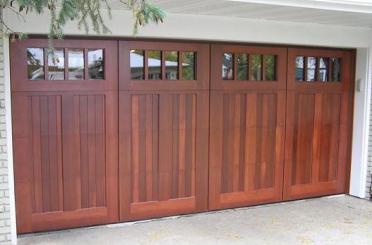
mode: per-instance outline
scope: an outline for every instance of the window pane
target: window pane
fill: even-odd
[[[238,54],[237,59],[237,80],[248,80],[248,55],[246,54]]]
[[[315,81],[316,65],[316,58],[314,57],[308,57],[307,60],[307,76],[306,81]]]
[[[88,50],[88,73],[89,79],[104,79],[104,58],[103,49],[96,49],[94,50]]]
[[[187,80],[195,80],[195,60],[196,56],[194,52],[183,52],[182,55],[182,79]]]
[[[276,56],[274,55],[265,55],[263,56],[265,67],[265,80],[269,81],[273,81],[276,80]]]
[[[319,68],[318,81],[326,82],[328,81],[329,63],[329,58],[326,58],[322,57],[320,58],[319,59]]]
[[[304,81],[304,60],[305,60],[303,56],[297,56],[296,59],[296,67],[295,76],[297,81]]]
[[[28,79],[33,80],[39,80],[44,79],[44,50],[41,48],[27,48],[27,67]]]
[[[51,80],[64,80],[64,61],[65,63],[64,56],[64,50],[62,49],[55,49],[54,52],[50,52],[48,55],[48,79]]]
[[[161,72],[161,51],[148,51],[148,79],[153,80],[157,80],[162,79]]]
[[[82,49],[69,49],[68,52],[68,79],[71,80],[80,80],[84,79],[84,53]]]
[[[223,80],[232,80],[233,78],[233,54],[231,53],[225,53],[223,54],[222,67],[222,76]]]
[[[341,59],[339,58],[331,58],[331,65],[332,73],[331,75],[332,81],[341,81]]]
[[[131,79],[134,80],[143,80],[144,78],[144,51],[142,50],[131,50],[130,53],[130,61],[131,75]]]
[[[178,52],[176,51],[166,51],[165,54],[165,73],[166,79],[171,80],[177,80],[178,78]]]
[[[250,72],[251,70],[250,76],[250,80],[257,81],[263,80],[262,79],[262,60],[261,55],[250,55],[251,63]]]

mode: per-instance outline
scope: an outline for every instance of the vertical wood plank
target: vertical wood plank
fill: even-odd
[[[178,191],[179,185],[178,187],[179,165],[179,103],[180,95],[177,94],[172,96],[172,159],[171,176],[172,180],[171,187],[171,197],[173,198],[177,198],[178,196]]]
[[[140,202],[145,202],[146,200],[146,189],[147,191],[146,184],[147,186],[146,177],[146,124],[146,95],[140,95],[139,98],[139,169],[139,198]]]
[[[153,95],[152,98],[153,100],[152,111],[153,122],[152,129],[153,134],[152,147],[153,171],[153,200],[159,200],[159,95]]]
[[[159,100],[159,163],[159,200],[162,201],[169,200],[171,197],[171,179],[172,175],[171,171],[172,167],[172,122],[172,95],[166,94],[161,94]]]
[[[185,196],[190,197],[188,196],[192,196],[192,181],[193,161],[193,155],[194,147],[192,138],[193,136],[192,130],[193,132],[194,128],[193,130],[192,118],[194,117],[193,104],[193,95],[187,95],[186,98],[186,115],[185,122],[186,126],[185,139],[185,153],[186,151],[185,158]]]
[[[240,136],[240,140],[239,145],[240,143],[239,154],[239,187],[238,191],[244,191],[245,171],[245,165],[246,153],[245,149],[246,135],[246,115],[247,107],[246,109],[247,94],[242,94],[241,97],[240,106],[240,110],[239,112],[241,116],[240,117],[240,128],[239,132]]]
[[[58,157],[57,152],[58,154],[57,130],[57,115],[56,106],[57,106],[56,102],[57,96],[48,96],[48,125],[49,147],[49,167],[50,183],[51,207],[51,211],[59,211],[59,176],[58,169],[59,171],[58,161]]]
[[[139,202],[139,136],[139,98],[136,94],[132,98],[132,152],[132,164],[133,168],[132,177],[133,175],[132,184],[132,189],[133,193],[132,202]]]
[[[191,117],[191,129],[192,127],[191,135],[192,139],[191,142],[192,147],[191,154],[191,167],[192,165],[191,172],[191,196],[195,196],[196,194],[196,183],[197,179],[196,174],[197,169],[196,162],[197,152],[196,154],[197,149],[196,138],[197,137],[196,133],[198,129],[197,126],[197,119],[197,115],[200,115],[201,111],[198,114],[197,107],[197,99],[195,95],[192,95],[191,98],[192,103],[191,112],[192,110]],[[202,102],[206,103],[205,101],[201,100],[201,104]],[[202,117],[200,116],[198,116],[198,117]],[[200,142],[200,137],[199,140]]]
[[[152,95],[146,95],[146,149],[146,201],[150,201],[153,200],[153,184],[154,186],[153,179],[153,106],[154,102],[153,97]]]
[[[94,95],[89,95],[88,98],[88,145],[89,179],[89,206],[91,207],[95,207],[96,205],[96,188],[97,190],[96,183],[96,157],[95,153],[96,131],[96,110],[95,112],[96,104],[96,96]]]
[[[186,135],[186,97],[191,95],[180,95],[179,108],[179,134],[178,139],[179,137],[179,150],[178,148],[179,156],[178,161],[179,165],[178,180],[178,195],[180,198],[185,197],[185,157],[186,151],[185,153]],[[188,155],[191,152],[187,152]]]
[[[245,184],[244,191],[252,191],[254,188],[254,181],[256,157],[256,139],[257,129],[256,131],[257,125],[257,94],[251,93],[247,95],[246,108],[246,126],[245,149],[246,154],[245,163],[245,178],[244,182]]]
[[[34,183],[33,194],[34,201],[33,212],[35,213],[39,213],[43,211],[43,206],[42,183],[42,177],[41,154],[41,133],[40,110],[40,96],[30,96],[31,104],[32,126],[32,133],[33,165],[33,179]]]
[[[51,206],[51,182],[50,169],[49,146],[49,137],[48,133],[49,127],[48,119],[49,115],[48,108],[48,96],[40,96],[40,105],[41,127],[41,148],[42,172],[43,206],[43,211],[46,212],[52,211]]]
[[[322,94],[316,94],[315,96],[314,109],[314,123],[312,141],[312,159],[311,166],[312,164],[311,177],[311,182],[315,184],[319,181],[319,172],[320,164],[321,158],[320,160],[321,143],[322,139],[321,135],[322,127],[322,116],[323,112],[322,99]],[[325,138],[324,140],[329,140]]]
[[[81,169],[81,173],[80,171],[81,177],[81,208],[89,208],[89,161],[88,140],[89,142],[88,135],[89,135],[88,128],[88,96],[79,96],[79,113],[80,119],[79,123],[80,131],[79,133],[80,137],[80,152],[81,164],[80,162]]]
[[[105,148],[106,148],[105,141],[106,130],[105,129],[105,117],[106,119],[105,110],[105,95],[96,95],[95,115],[96,115],[95,121],[96,128],[95,132],[96,138],[95,146],[96,170],[96,196],[97,200],[96,204],[98,207],[105,206],[106,202],[105,200],[106,198],[105,189],[106,191],[106,161],[105,157],[106,153]]]
[[[234,107],[234,113],[232,123],[233,126],[231,134],[233,135],[233,146],[232,157],[233,161],[231,162],[232,166],[232,192],[236,192],[239,191],[239,179],[240,173],[239,175],[240,155],[240,146],[241,148],[240,141],[240,130],[241,124],[240,126],[241,120],[241,95],[239,94],[235,94],[237,95],[232,95],[235,97],[235,101],[233,105]]]

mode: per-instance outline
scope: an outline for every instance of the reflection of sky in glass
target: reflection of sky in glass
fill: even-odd
[[[80,68],[84,67],[83,51],[81,50],[69,50],[69,54],[68,59],[69,67],[80,67]]]
[[[43,49],[41,48],[28,48],[27,50],[35,60],[39,60],[39,61],[42,66],[44,62],[43,59]],[[30,59],[29,61],[28,59],[28,64],[32,64]]]
[[[100,60],[104,59],[103,58],[103,54],[102,49],[99,49],[95,50],[89,50],[88,55],[88,59],[89,63],[88,64],[90,65],[95,63],[95,61]]]
[[[61,69],[64,68],[64,54],[63,50],[55,50],[53,56],[53,53],[49,53],[48,56],[48,66],[56,66]]]

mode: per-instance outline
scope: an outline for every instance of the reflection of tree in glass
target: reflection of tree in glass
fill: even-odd
[[[176,51],[167,51],[165,53],[165,57],[166,73],[165,75],[167,80],[177,80],[178,78],[178,52]]]
[[[233,79],[233,57],[234,57],[232,53],[225,53],[223,54],[222,67],[222,75],[223,79],[227,80]]]
[[[265,80],[271,81],[275,80],[275,56],[273,55],[266,55],[264,56],[265,72]]]
[[[41,65],[41,61],[40,60],[36,58],[36,54],[32,53],[28,48],[27,51],[27,60],[29,65],[39,66]]]
[[[182,78],[186,80],[194,80],[195,78],[195,53],[193,52],[183,52],[182,55]]]
[[[248,55],[246,54],[239,54],[237,57],[237,79],[240,80],[248,80]]]
[[[251,66],[252,75],[251,80],[255,80],[256,81],[261,80],[261,55],[251,55],[251,60],[252,68]]]
[[[31,80],[35,80],[44,79],[44,52],[42,48],[28,48],[27,51],[27,68],[28,78]]]

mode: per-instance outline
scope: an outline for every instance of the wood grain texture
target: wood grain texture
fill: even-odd
[[[209,209],[217,209],[244,206],[260,203],[279,201],[282,197],[282,190],[284,155],[285,107],[285,98],[286,74],[285,70],[286,60],[286,49],[265,47],[234,45],[212,45],[211,84],[210,124]],[[236,54],[271,54],[277,57],[276,81],[258,81],[222,80],[221,75],[222,57],[225,52]]]
[[[19,233],[75,227],[113,222],[118,220],[118,179],[117,175],[118,167],[118,114],[117,45],[116,41],[96,41],[60,40],[55,43],[56,48],[68,48],[103,49],[105,54],[105,79],[101,80],[51,81],[29,81],[26,72],[26,48],[31,47],[48,48],[48,39],[32,39],[25,40],[11,44],[12,54],[12,112],[14,119],[13,127],[15,166],[17,228]],[[86,65],[85,70],[89,71]]]
[[[64,49],[80,48],[86,50],[100,48],[104,49],[105,71],[103,80],[48,81],[27,80],[26,47],[47,47],[47,39],[30,39],[11,43],[12,104],[17,224],[19,233],[32,232],[142,219],[267,203],[346,192],[349,178],[353,98],[354,52],[349,50],[276,47],[268,46],[167,41],[83,40],[56,40],[55,47]],[[162,80],[131,80],[129,52],[133,49],[144,50],[145,78],[151,73],[148,66],[149,50],[157,50],[164,54],[168,51],[192,52],[196,54],[195,80],[165,80],[166,63],[163,55],[161,62]],[[245,80],[238,80],[238,70],[234,69],[234,80],[221,79],[222,59],[224,52],[235,54],[233,64],[237,68],[237,54],[275,55],[275,81],[266,80],[266,64],[261,62],[263,81],[250,81],[251,67]],[[336,57],[342,60],[341,83],[295,82],[295,59],[296,55],[316,57]],[[85,78],[89,75],[88,66],[84,67]],[[179,77],[184,68],[177,67]],[[177,63],[183,63],[180,54]],[[254,64],[249,57],[249,66]],[[69,74],[66,66],[65,77]]]
[[[203,208],[206,206],[206,192],[203,197],[198,190],[204,181],[200,176],[207,177],[203,175],[198,175],[198,171],[206,172],[207,161],[200,161],[201,155],[207,155],[208,144],[202,145],[197,140],[201,137],[207,137],[208,120],[202,122],[202,118],[197,118],[199,110],[206,110],[208,104],[196,103],[203,95],[198,92],[174,92],[170,93],[148,92],[120,92],[120,116],[121,123],[120,132],[120,151],[124,151],[130,156],[120,158],[121,190],[121,220],[128,220],[137,219],[141,217],[156,217],[160,215],[150,207],[155,206],[162,202],[166,203],[170,200],[175,200],[194,197],[195,200],[202,199]],[[145,206],[152,210],[152,212],[144,211],[148,216],[132,209],[136,205],[140,203],[149,203]],[[171,208],[177,213],[184,213],[184,208],[180,202],[169,202],[179,206]],[[192,211],[199,211],[202,209],[195,204]],[[129,145],[130,151],[123,148]],[[205,149],[196,153],[198,148]],[[129,106],[124,106],[124,103],[129,103]],[[200,127],[203,131],[197,132]],[[200,101],[206,102],[206,98]],[[124,125],[126,121],[130,125]]]
[[[348,168],[350,164],[350,151],[345,148],[346,145],[350,146],[352,120],[350,116],[352,108],[354,80],[351,67],[353,54],[351,51],[315,49],[300,49],[290,48],[288,52],[288,74],[287,111],[285,168],[284,187],[283,191],[285,200],[289,200],[333,194],[345,193],[347,184]],[[332,57],[340,58],[342,63],[341,82],[301,82],[295,81],[295,56]]]

